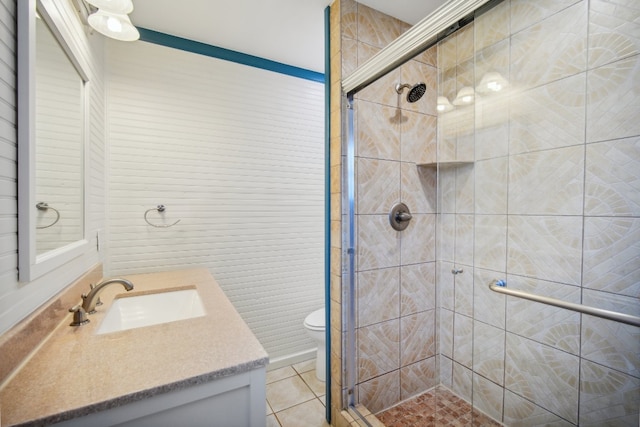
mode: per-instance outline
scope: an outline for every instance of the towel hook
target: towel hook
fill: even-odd
[[[144,216],[145,221],[150,225],[157,228],[168,228],[173,226],[180,222],[180,219],[176,220],[173,224],[159,225],[154,224],[149,221],[147,217],[148,213],[151,211],[156,210],[156,211],[161,213],[165,211],[165,209],[166,209],[164,205],[160,204],[156,208],[152,208],[145,211]]]
[[[50,209],[54,211],[56,215],[56,217],[54,221],[50,224],[45,226],[36,226],[36,229],[43,229],[51,227],[57,223],[59,221],[60,217],[60,212],[56,209],[50,206],[45,202],[40,202],[35,205],[37,209],[45,212]]]

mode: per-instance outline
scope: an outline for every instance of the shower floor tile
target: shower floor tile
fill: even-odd
[[[413,398],[376,415],[379,420],[387,427],[414,427],[481,426],[498,426],[502,425],[483,414],[472,409],[471,405],[442,386]]]

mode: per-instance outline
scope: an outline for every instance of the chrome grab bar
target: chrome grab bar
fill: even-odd
[[[635,326],[640,327],[640,317],[598,308],[580,304],[572,303],[549,297],[537,295],[521,291],[506,288],[506,281],[502,280],[495,280],[488,285],[490,290],[500,293],[526,299],[545,304],[567,309],[574,311],[591,315]]]

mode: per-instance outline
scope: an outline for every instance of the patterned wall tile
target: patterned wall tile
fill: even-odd
[[[416,362],[436,355],[435,328],[435,310],[430,310],[418,313],[400,318],[400,334],[401,338],[400,355],[400,366],[406,366]]]
[[[441,384],[451,389],[452,388],[453,380],[452,376],[453,370],[453,362],[450,358],[442,356],[438,356],[440,380]]]
[[[492,325],[501,329],[505,329],[505,321],[506,315],[505,304],[505,296],[501,294],[491,291],[488,287],[494,280],[504,278],[505,272],[497,272],[475,268],[474,273],[474,319]]]
[[[356,214],[384,214],[389,212],[392,206],[400,201],[400,163],[391,161],[362,158],[357,158],[357,178],[356,197],[357,201]]]
[[[396,108],[398,107],[399,96],[395,89],[395,85],[401,80],[400,70],[396,69],[383,76],[360,91],[356,95],[356,99],[364,100]],[[362,43],[358,43],[358,63],[361,64],[365,61],[363,57],[372,56],[377,53],[377,49],[372,48]]]
[[[585,95],[586,73],[581,73],[529,90],[512,94],[510,102],[510,155],[573,145],[583,144],[585,136],[585,117],[586,99]]]
[[[640,216],[640,173],[640,136],[626,139],[589,144],[586,147],[585,203],[585,215],[628,216]]]
[[[522,89],[536,86],[582,72],[586,70],[587,50],[587,1],[582,1],[512,36],[511,41],[511,84]],[[518,5],[512,3],[512,26],[521,21],[515,15],[519,14],[521,9],[519,1]],[[530,1],[527,5],[542,3]],[[556,3],[545,0],[545,4]]]
[[[583,286],[589,288],[640,298],[640,218],[627,218],[585,217],[584,234],[584,249]]]
[[[400,398],[400,370],[385,374],[363,383],[359,384],[358,389],[360,404],[364,405],[367,409],[373,413],[379,412],[397,403]]]
[[[399,20],[362,4],[358,4],[358,31],[357,38],[361,41],[374,46],[382,48],[386,46],[400,36],[400,35],[412,26]]]
[[[581,279],[582,217],[562,216],[517,216],[513,215],[508,217],[508,237],[507,268],[510,273],[569,284],[580,285]]]
[[[341,67],[340,71],[342,76],[348,76],[357,69],[358,63],[358,58],[357,54],[358,50],[358,42],[353,39],[343,37],[341,40],[342,48],[342,60]]]
[[[357,274],[357,326],[362,327],[387,320],[399,318],[400,295],[400,287],[399,283],[400,275],[400,271],[398,267],[391,268],[372,270],[361,272]]]
[[[488,380],[481,376],[474,373],[473,378],[473,406],[496,420],[501,420],[503,411],[503,397],[504,389],[498,385]]]
[[[357,5],[356,1],[352,0],[340,0],[340,5],[339,5],[341,17],[340,20],[341,29],[343,37],[347,37],[353,39],[357,39]]]
[[[474,53],[474,31],[475,23],[473,22],[465,26],[454,34],[456,38],[457,47],[456,56],[456,62],[459,64],[467,60],[471,59]]]
[[[474,232],[474,219],[473,215],[461,214],[455,216],[455,260],[456,264],[473,265]]]
[[[505,271],[506,267],[506,253],[507,249],[506,245],[507,237],[507,215],[475,215],[474,258],[474,265],[479,268],[500,271]]]
[[[528,214],[551,215],[555,214],[570,215],[581,215],[583,211],[584,175],[584,146],[576,146],[512,156],[509,160],[509,178],[508,201],[510,214]]]
[[[424,392],[436,386],[440,382],[436,362],[437,357],[433,356],[401,368],[400,373],[400,399],[404,400],[410,397]]]
[[[569,354],[507,332],[506,347],[505,374],[505,385],[509,390],[530,400],[571,422],[576,423],[578,419],[578,398],[579,358]]]
[[[412,163],[401,163],[401,199],[409,208],[412,214],[423,213],[436,213],[436,188],[437,182],[436,178],[437,174],[436,170],[432,168],[419,167]]]
[[[589,67],[594,68],[598,66],[640,53],[640,7],[632,2],[621,0],[590,0],[589,30]]]
[[[472,398],[472,371],[469,369],[453,361],[452,389],[452,391],[462,398],[470,402]]]
[[[584,427],[589,426],[593,427],[607,425],[636,425],[639,419],[640,409],[640,378],[636,378],[591,362],[583,360],[581,368],[580,387],[580,413],[579,417],[580,425]]]
[[[400,296],[400,314],[403,316],[435,308],[436,301],[435,284],[435,278],[436,262],[425,263],[403,266],[400,269]]]
[[[400,366],[399,361],[399,319],[392,320],[360,328],[357,329],[357,348],[358,382],[362,382],[377,376],[399,369]]]
[[[442,309],[440,310],[439,329],[439,346],[441,354],[449,358],[453,358],[453,348],[454,314],[452,311]]]
[[[475,214],[507,214],[507,190],[508,168],[508,159],[505,157],[479,161],[474,164],[475,176]]]
[[[456,212],[455,206],[456,202],[455,194],[455,168],[439,168],[438,171],[438,202],[438,213],[445,214],[450,214]]]
[[[475,50],[479,51],[486,47],[494,44],[509,37],[510,35],[510,2],[502,2],[485,13],[477,17],[474,22],[475,26]]]
[[[401,123],[401,160],[407,162],[422,163],[433,162],[436,160],[437,148],[436,140],[437,134],[437,120],[436,116],[422,114],[409,111],[403,111],[402,114],[407,119]]]
[[[473,358],[473,322],[472,318],[457,313],[454,315],[453,346],[453,358],[455,362],[468,368],[472,368]]]
[[[453,263],[455,259],[456,217],[454,214],[442,214],[438,216],[438,222],[437,226],[438,230],[438,258],[441,260]]]
[[[396,108],[359,100],[355,108],[357,125],[356,146],[356,152],[358,156],[372,158],[390,160],[400,160],[400,124],[395,121]]]
[[[507,320],[506,324],[507,330],[514,333],[538,342],[578,355],[580,343],[580,314],[572,311],[519,298],[515,297],[507,297]],[[507,281],[509,287],[517,290],[554,298],[573,303],[581,303],[581,292],[579,287],[534,279],[519,276],[509,275]]]
[[[518,32],[525,28],[535,24],[548,17],[580,1],[584,2],[584,0],[520,0],[511,2],[511,33],[513,34]]]
[[[636,55],[592,70],[587,73],[587,142],[601,141],[640,135],[640,121],[636,119],[640,110],[640,55]]]
[[[498,384],[503,385],[504,366],[505,334],[504,330],[475,320],[473,332],[473,371]]]
[[[559,417],[510,391],[505,389],[504,394],[504,417],[503,421],[505,425],[516,427],[544,426],[555,427],[571,427],[575,425],[566,421]]]
[[[357,269],[360,271],[364,270],[396,266],[400,264],[400,240],[398,232],[392,229],[389,224],[388,215],[358,215],[357,218]]]
[[[474,178],[474,166],[470,164],[468,165],[461,165],[455,168],[456,174],[456,185],[455,189],[456,209],[456,213],[474,213],[474,204],[475,196],[474,189],[475,185]]]
[[[454,305],[455,312],[467,316],[473,316],[473,276],[469,268],[468,271],[455,275],[454,278],[455,287],[454,296],[455,300]],[[456,268],[460,268],[459,264]]]
[[[429,262],[435,261],[435,226],[436,214],[412,214],[413,216],[410,224],[406,229],[399,233],[401,236],[401,265]]]
[[[439,306],[450,311],[454,311],[455,299],[454,300],[455,286],[455,277],[451,272],[454,268],[454,264],[450,262],[438,261],[437,286],[438,298]]]
[[[581,352],[582,357],[589,360],[640,378],[640,328],[588,315],[582,315]],[[640,316],[640,299],[591,290],[583,290],[583,304],[604,309],[633,315]]]
[[[476,127],[475,138],[475,148],[474,152],[476,160],[489,159],[508,155],[509,145],[509,124],[507,119],[509,108],[507,103],[503,99],[499,99],[495,104],[488,104],[488,101],[480,100],[476,115],[476,121],[484,121],[483,117],[492,114],[492,111],[500,111],[497,119]],[[486,109],[486,114],[482,111]]]

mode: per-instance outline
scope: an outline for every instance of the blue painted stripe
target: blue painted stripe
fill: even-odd
[[[266,70],[321,83],[325,83],[325,78],[324,74],[255,56],[187,39],[148,29],[137,27],[140,34],[140,40],[164,46],[233,62]]]

